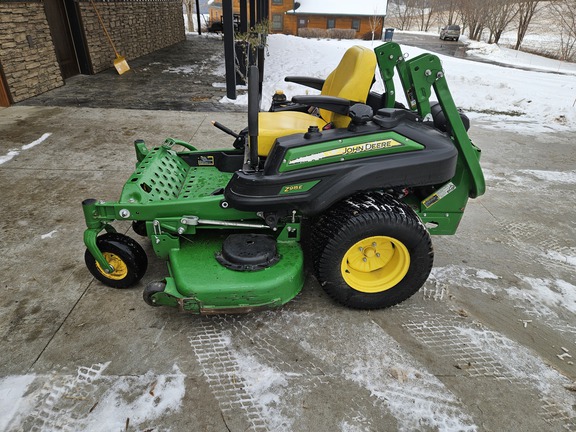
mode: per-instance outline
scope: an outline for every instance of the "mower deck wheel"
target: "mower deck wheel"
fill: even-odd
[[[146,225],[146,221],[133,221],[132,224],[132,228],[135,233],[141,236],[145,237],[147,236]]]
[[[133,286],[142,278],[146,271],[148,263],[146,253],[138,243],[129,237],[118,233],[105,233],[97,238],[97,245],[107,261],[113,268],[112,273],[106,273],[87,249],[85,253],[85,262],[88,269],[96,279],[108,286],[115,288],[127,288]]]
[[[146,304],[155,307],[162,306],[154,300],[153,295],[164,291],[166,284],[164,281],[153,281],[148,284],[145,288],[143,292],[143,298]]]

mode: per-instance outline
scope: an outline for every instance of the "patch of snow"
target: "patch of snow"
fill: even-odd
[[[239,351],[232,351],[238,367],[238,371],[245,384],[245,388],[248,393],[253,398],[253,402],[261,411],[271,430],[285,430],[289,429],[292,422],[287,418],[281,414],[281,402],[285,393],[290,391],[287,374],[276,369],[262,362],[254,356],[248,353],[243,353]]]
[[[9,425],[12,424],[14,425],[19,423],[19,419],[21,411],[27,411],[26,403],[23,398],[29,387],[35,379],[35,375],[32,374],[28,375],[8,376],[0,380],[0,430],[5,431],[9,430]]]
[[[516,378],[520,382],[532,385],[546,397],[550,398],[567,412],[572,412],[572,398],[567,396],[563,386],[570,383],[569,380],[543,361],[540,357],[529,349],[508,338],[503,335],[484,328],[474,327],[456,327],[460,334],[467,337],[472,344],[499,361],[506,369],[510,375]]]
[[[477,270],[476,272],[476,276],[480,279],[490,279],[497,280],[501,278],[497,276],[496,275],[486,270]]]
[[[570,255],[565,255],[555,251],[547,251],[545,255],[543,255],[550,259],[568,264],[573,266],[576,267],[576,256]]]
[[[516,275],[529,286],[527,290],[522,290],[511,288],[506,291],[510,294],[530,299],[536,305],[541,304],[551,308],[557,308],[566,309],[572,313],[576,313],[576,287],[570,283],[560,279],[553,280],[549,279],[526,277],[528,276]]]
[[[472,44],[485,58],[502,63],[534,68],[537,57],[539,70],[554,71],[562,70],[563,74],[548,73],[531,70],[515,70],[492,64],[473,62],[469,60],[439,55],[454,99],[457,105],[466,111],[472,119],[486,121],[485,127],[525,133],[537,134],[552,130],[565,131],[576,129],[576,82],[573,76],[576,72],[576,65],[543,58],[529,55],[522,56],[516,51],[492,45]],[[339,62],[348,47],[358,45],[374,48],[372,41],[352,40],[307,39],[287,35],[275,34],[269,35],[262,98],[262,109],[267,110],[275,90],[283,90],[289,99],[297,94],[317,94],[318,92],[297,84],[284,82],[284,77],[290,75],[326,78]],[[415,47],[401,46],[410,59],[427,51]],[[220,102],[247,105],[247,97],[242,96],[235,100],[224,98]],[[384,89],[380,75],[376,72],[376,81],[372,90],[380,92]],[[401,88],[399,80],[395,77],[397,88]]]
[[[34,147],[39,144],[46,140],[47,138],[51,136],[51,133],[44,133],[40,138],[28,144],[22,146],[22,150],[27,150]]]
[[[397,420],[399,431],[429,430],[448,431],[474,431],[478,429],[472,420],[462,409],[458,400],[443,384],[412,357],[398,346],[397,342],[384,332],[375,323],[368,323],[352,329],[355,341],[364,347],[365,356],[359,358],[352,352],[350,358],[339,358],[340,364],[350,365],[343,370],[346,378],[363,386],[384,403]]]
[[[171,374],[157,375],[151,372],[138,376],[112,376],[103,374],[110,362],[85,367],[79,367],[76,376],[64,374],[11,376],[0,380],[0,430],[21,430],[24,424],[34,424],[33,430],[80,430],[88,432],[107,432],[115,430],[125,430],[127,418],[131,429],[140,430],[139,426],[179,410],[185,393],[185,376],[175,364]]]
[[[163,70],[162,73],[171,73],[182,74],[187,75],[194,74],[198,71],[197,65],[183,65],[185,66],[171,67],[167,70]]]
[[[106,432],[114,430],[124,430],[127,418],[130,418],[130,426],[137,429],[140,424],[180,410],[185,392],[185,376],[180,370],[177,365],[173,365],[173,369],[171,374],[156,375],[150,372],[138,377],[114,377],[113,381],[108,379],[110,387],[100,399],[99,403],[90,416],[91,420],[85,430],[96,432]]]
[[[41,235],[41,239],[51,238],[55,237],[54,236],[57,232],[57,230],[53,230],[49,232],[49,233]]]
[[[501,52],[500,47],[496,44],[488,44],[484,42],[480,42],[476,41],[468,40],[468,46],[467,55],[489,56],[493,56],[497,55]]]
[[[501,279],[498,276],[486,270],[477,269],[470,267],[454,265],[450,265],[445,267],[436,267],[432,269],[428,283],[443,284],[443,281],[449,281],[450,283],[460,285],[467,288],[478,290],[487,295],[494,295],[498,289],[489,281]]]
[[[23,145],[20,150],[14,149],[10,150],[6,155],[0,157],[0,165],[6,162],[19,155],[22,151],[27,150],[36,146],[44,141],[51,136],[51,133],[44,133],[40,138],[28,144]]]
[[[0,165],[6,162],[19,155],[20,153],[20,151],[16,150],[10,150],[6,155],[2,156],[0,156]]]
[[[570,171],[566,172],[556,171],[530,170],[523,170],[520,172],[526,173],[545,181],[549,182],[569,184],[576,184],[576,171]]]

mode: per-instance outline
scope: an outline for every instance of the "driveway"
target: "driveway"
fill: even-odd
[[[448,41],[442,40],[437,36],[426,34],[419,34],[400,32],[395,32],[393,38],[394,42],[406,45],[420,48],[424,50],[454,57],[458,57],[462,58],[466,57],[466,45],[458,41]]]
[[[245,114],[20,106],[2,110],[0,118],[0,155],[1,207],[0,280],[4,298],[0,312],[0,430],[170,431],[437,431],[544,431],[574,430],[576,333],[574,293],[575,167],[572,134],[552,133],[530,137],[476,123],[470,133],[480,148],[488,185],[487,194],[469,204],[457,236],[434,238],[435,267],[429,280],[417,295],[395,308],[371,312],[346,309],[332,302],[310,274],[301,295],[282,309],[244,316],[200,317],[180,314],[174,309],[150,308],[142,301],[141,292],[146,283],[166,276],[166,264],[155,259],[148,240],[138,238],[150,257],[150,269],[135,289],[115,290],[96,283],[84,266],[82,199],[116,199],[135,162],[131,142],[139,137],[156,146],[167,136],[188,140],[203,148],[227,147],[231,140],[209,124],[213,118],[239,131],[245,124]],[[126,223],[116,228],[135,237]]]

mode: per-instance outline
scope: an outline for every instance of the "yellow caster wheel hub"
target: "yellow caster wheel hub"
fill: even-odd
[[[96,261],[96,266],[99,272],[107,278],[114,280],[121,280],[127,276],[128,272],[128,268],[125,262],[118,256],[110,252],[102,252],[106,260],[113,268],[113,272],[109,273],[105,272],[100,265]]]

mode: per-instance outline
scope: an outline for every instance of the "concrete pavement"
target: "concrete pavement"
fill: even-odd
[[[155,110],[212,111],[226,111],[238,112],[244,109],[232,104],[222,104],[218,101],[226,95],[223,44],[221,37],[214,35],[200,36],[188,34],[186,40],[171,46],[138,58],[128,60],[131,70],[120,76],[113,67],[95,75],[79,75],[69,78],[63,86],[22,102],[18,105],[39,106],[59,106],[101,108],[117,108]]]
[[[281,310],[250,315],[203,318],[145,305],[140,294],[147,282],[166,275],[165,263],[156,260],[146,240],[139,239],[151,258],[148,272],[136,289],[114,290],[95,282],[84,266],[82,199],[89,198],[116,199],[134,164],[132,142],[139,137],[151,145],[161,143],[167,135],[192,142],[200,148],[228,147],[230,139],[209,124],[213,118],[238,131],[245,125],[245,114],[24,106],[0,110],[0,286],[3,292],[0,319],[0,430],[147,430],[198,431],[291,430],[295,431],[484,430],[576,430],[574,386],[576,347],[574,276],[576,268],[574,170],[576,160],[571,133],[528,136],[475,124],[470,134],[483,150],[482,160],[488,181],[488,194],[470,203],[457,236],[435,238],[435,270],[423,289],[403,305],[384,311],[351,311],[331,302],[311,275],[301,295]],[[135,237],[126,223],[118,228]]]

